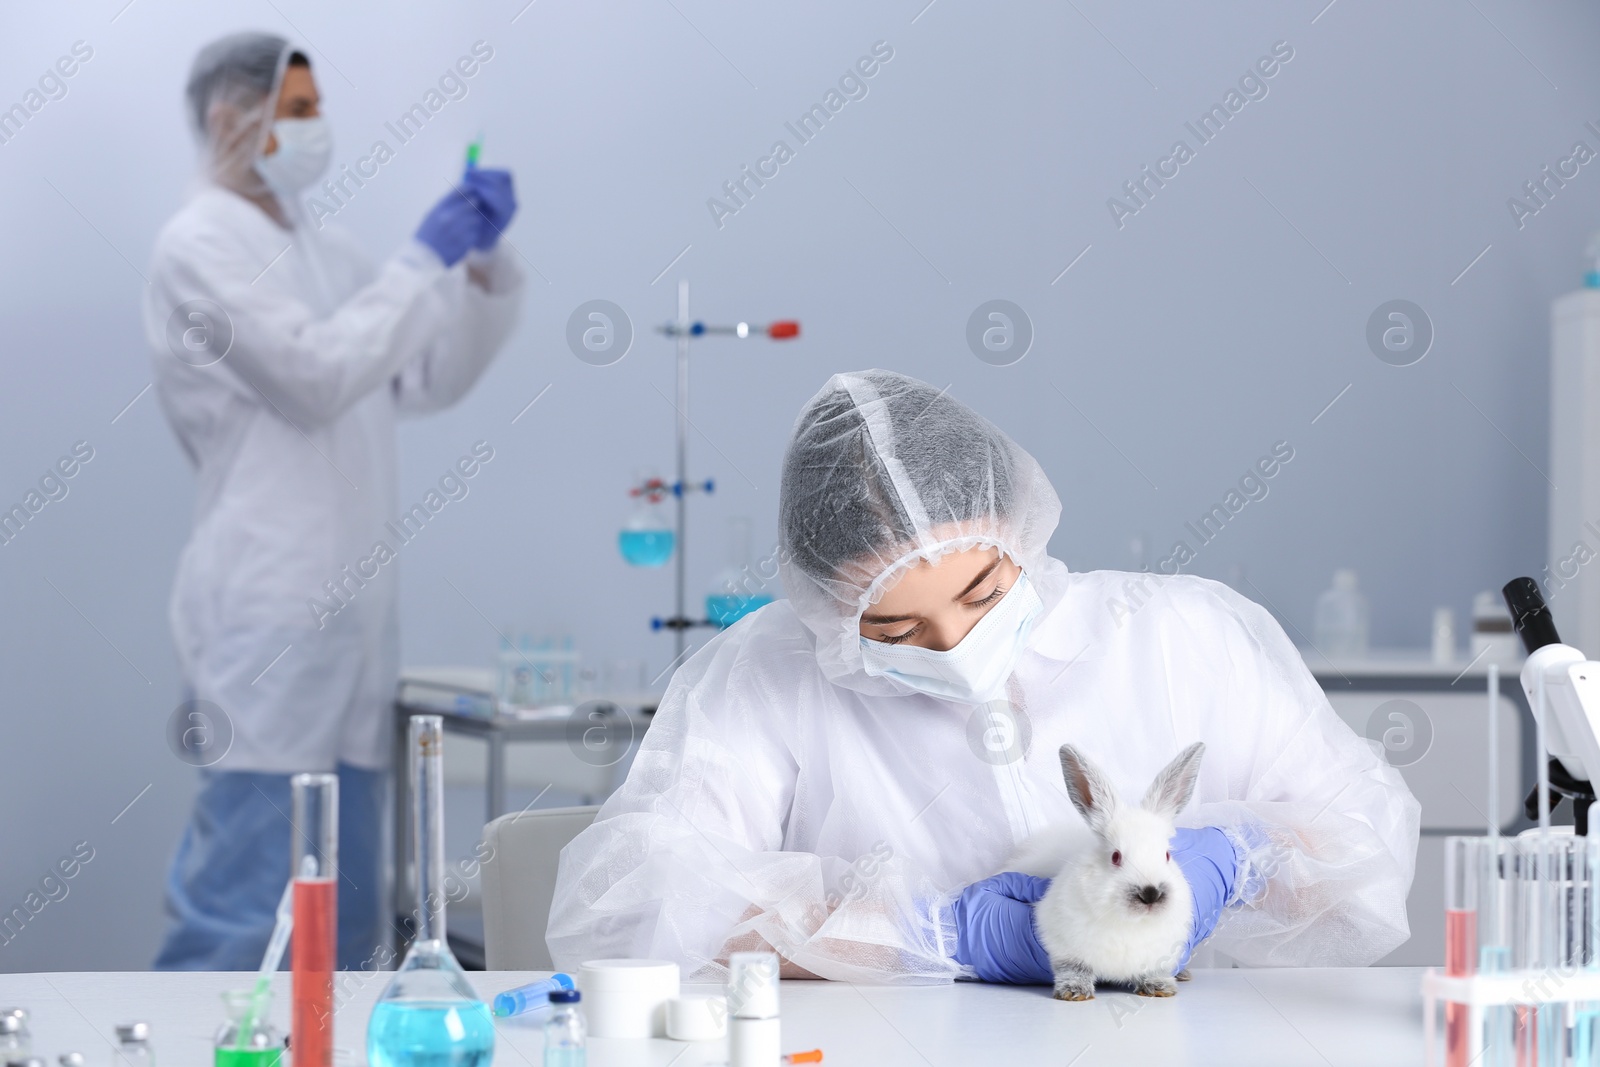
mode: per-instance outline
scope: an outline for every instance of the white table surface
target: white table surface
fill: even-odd
[[[784,1050],[823,1049],[825,1067],[898,1064],[970,1067],[974,1064],[1129,1065],[1141,1064],[1336,1065],[1422,1064],[1421,970],[1410,968],[1199,970],[1173,999],[1154,999],[1103,989],[1088,1003],[1056,1002],[1046,989],[963,984],[910,988],[785,981],[782,988]],[[160,1067],[210,1067],[212,1035],[223,1019],[221,991],[249,987],[252,976],[233,973],[64,973],[0,974],[0,1004],[29,1008],[35,1052],[53,1066],[60,1051],[81,1050],[92,1067],[109,1063],[116,1022],[140,1020],[151,1023],[153,1048]],[[595,1040],[589,1044],[592,1067],[687,1067],[726,1062],[726,1042]],[[365,1064],[364,1041],[368,1013],[392,974],[345,972],[335,1030],[339,1067]],[[496,1066],[542,1064],[541,1014],[497,1022]],[[470,972],[468,978],[485,1000],[505,989],[546,975],[532,972]],[[288,1020],[288,974],[278,975],[271,1016],[281,1032]],[[715,992],[686,985],[684,992]]]

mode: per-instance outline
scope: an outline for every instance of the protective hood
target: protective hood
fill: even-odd
[[[795,612],[816,637],[816,655],[823,674],[834,683],[869,695],[909,691],[890,677],[869,677],[864,670],[858,630],[860,616],[912,565],[975,547],[997,547],[1025,570],[1048,611],[1062,598],[1066,567],[1047,555],[1047,543],[1059,520],[1060,501],[1036,459],[987,421],[944,391],[908,376],[880,369],[835,375],[802,409],[785,453],[780,494],[781,575]]]
[[[259,199],[272,193],[255,166],[268,140],[286,64],[293,48],[282,36],[260,32],[239,32],[222,38],[202,48],[193,62],[186,89],[186,101],[191,127],[200,145],[202,170],[206,180],[250,199]],[[295,206],[285,203],[285,211]]]

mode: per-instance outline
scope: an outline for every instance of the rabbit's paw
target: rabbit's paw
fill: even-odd
[[[1083,1001],[1094,998],[1094,974],[1080,962],[1069,960],[1053,961],[1054,975],[1054,999],[1069,1001]]]
[[[1170,997],[1175,995],[1177,990],[1172,978],[1159,974],[1140,977],[1134,983],[1134,992],[1141,996],[1154,997]]]

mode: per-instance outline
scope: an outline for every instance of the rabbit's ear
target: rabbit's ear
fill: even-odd
[[[1063,744],[1060,749],[1060,759],[1069,797],[1092,831],[1102,836],[1115,813],[1117,802],[1115,792],[1109,781],[1079,751],[1069,744]]]
[[[1170,818],[1175,817],[1187,804],[1191,798],[1195,787],[1201,758],[1205,749],[1204,742],[1196,742],[1186,748],[1156,776],[1142,802],[1144,808]]]

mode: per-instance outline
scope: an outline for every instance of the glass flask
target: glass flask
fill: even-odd
[[[773,601],[770,591],[770,581],[761,577],[750,564],[750,519],[735,516],[729,520],[730,531],[728,563],[714,578],[706,598],[707,620],[725,629],[744,616]]]
[[[279,1067],[283,1057],[282,1041],[268,1019],[271,997],[270,991],[265,992],[257,999],[255,990],[226,990],[222,995],[228,1018],[216,1034],[214,1045],[214,1067]]]
[[[1359,590],[1357,576],[1353,570],[1342,569],[1335,572],[1332,586],[1317,599],[1314,620],[1315,646],[1325,658],[1337,660],[1364,658],[1368,652],[1369,614],[1366,598]]]
[[[412,848],[416,873],[417,903],[415,914],[416,936],[399,969],[373,1009],[367,1032],[367,1055],[370,1067],[488,1067],[494,1052],[494,1026],[490,1009],[471,988],[446,942],[444,870],[442,717],[435,715],[411,716],[409,738],[412,815]]]
[[[670,560],[675,546],[675,534],[659,505],[671,489],[651,472],[643,471],[636,478],[630,494],[637,501],[634,510],[619,532],[619,547],[624,560],[631,565],[642,567],[661,567]]]

